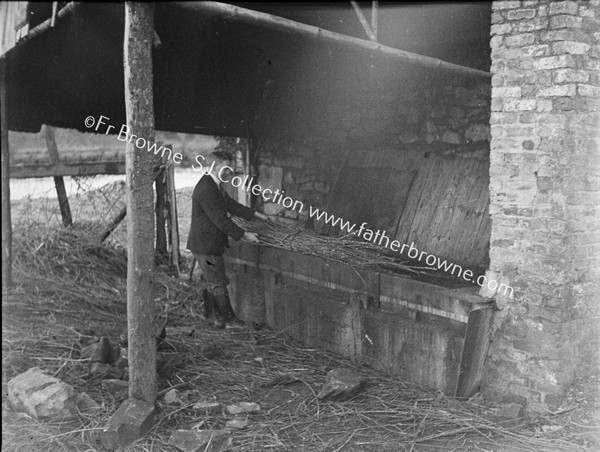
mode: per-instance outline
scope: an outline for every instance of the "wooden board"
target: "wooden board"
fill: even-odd
[[[489,194],[489,160],[459,156],[442,156],[433,154],[425,160],[411,188],[403,211],[397,226],[396,240],[408,244],[414,243],[417,249],[458,264],[466,268],[484,267],[488,264],[490,218],[488,214]]]
[[[111,161],[109,162],[79,163],[74,164],[62,162],[53,164],[37,165],[16,165],[10,167],[10,178],[34,178],[64,176],[88,176],[102,174],[125,174],[125,161]]]

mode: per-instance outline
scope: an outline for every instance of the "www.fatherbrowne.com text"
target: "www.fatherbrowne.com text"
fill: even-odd
[[[426,265],[451,274],[468,282],[474,282],[480,286],[485,286],[491,291],[513,298],[513,288],[503,283],[499,283],[492,279],[488,280],[485,275],[475,276],[471,269],[464,270],[460,265],[441,259],[433,254],[423,251],[419,251],[414,245],[414,241],[410,245],[402,244],[396,240],[390,240],[385,231],[369,229],[364,221],[358,228],[356,224],[308,205],[308,217],[318,221],[322,221],[327,225],[338,228],[343,232],[354,235],[363,239],[387,248],[402,255],[406,254],[411,259],[415,259],[419,262],[424,261]],[[236,175],[229,180],[226,176],[229,172],[234,173],[233,168],[225,166],[217,173],[217,177],[224,183],[228,183],[237,188],[241,188],[257,196],[261,196],[265,201],[277,203],[286,208],[295,210],[299,213],[306,212],[304,203],[284,195],[285,191],[273,190],[264,188],[259,184],[254,184],[254,178],[246,175]],[[194,171],[201,171],[208,175],[213,172],[215,163],[209,168],[205,169],[201,162],[205,158],[201,155],[197,155],[193,167]]]
[[[415,247],[413,241],[410,245],[401,243],[388,237],[385,231],[369,229],[364,221],[357,229],[357,225],[322,210],[308,206],[308,216],[327,225],[338,228],[342,231],[387,248],[402,255],[405,253],[411,259],[415,259],[419,262],[423,261],[430,267],[442,270],[466,281],[483,286],[496,293],[513,298],[513,288],[507,285],[481,275],[476,278],[471,270],[464,270],[460,265],[441,259],[433,254],[424,251],[420,251]],[[230,183],[233,187],[242,188],[256,196],[261,196],[265,201],[279,204],[288,209],[292,209],[300,213],[306,213],[304,203],[284,195],[284,191],[274,190],[264,188],[259,184],[254,184],[254,178],[246,175],[236,175],[230,179],[226,179],[227,170],[234,174],[233,168],[225,166],[216,174],[223,183]],[[183,155],[165,146],[160,146],[130,132],[129,127],[121,124],[117,138],[120,141],[132,143],[139,149],[159,155],[164,159],[179,163],[183,162]],[[107,136],[115,127],[107,122],[110,118],[102,115],[97,119],[90,115],[85,119],[84,123],[87,128],[99,133],[104,132]],[[202,176],[213,173],[215,165],[214,161],[210,168],[205,168],[202,162],[206,158],[198,154],[192,167],[194,171],[203,172]]]

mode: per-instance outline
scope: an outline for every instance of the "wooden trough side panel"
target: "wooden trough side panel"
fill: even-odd
[[[439,389],[449,395],[454,395],[459,375],[460,359],[464,339],[454,331],[438,326],[411,321],[385,312],[370,310],[364,313],[363,322],[363,358],[365,362],[376,368],[387,371],[410,381],[429,387]]]
[[[268,285],[263,278],[265,272],[261,272],[256,266],[243,263],[236,263],[229,261],[235,264],[228,269],[227,275],[230,282],[229,288],[231,296],[232,304],[237,316],[247,322],[251,322],[261,325],[267,324],[265,302],[267,292],[269,294]]]
[[[472,294],[470,289],[451,289],[393,274],[380,274],[380,289],[381,309],[393,313],[400,307],[404,306],[417,311],[436,315],[467,324],[469,312],[474,309],[478,309],[480,304],[486,304],[485,300]]]
[[[471,390],[478,384],[487,343],[480,335],[485,314],[474,313],[490,311],[488,302],[466,289],[449,289],[400,276],[353,269],[347,265],[316,257],[242,242],[232,243],[232,252],[226,258],[236,312],[244,320],[265,323],[270,327],[300,340],[307,346],[326,349],[403,377],[410,381],[444,391],[448,395],[455,395],[460,381],[461,395]]]

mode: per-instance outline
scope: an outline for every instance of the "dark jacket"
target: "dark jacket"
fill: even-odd
[[[226,193],[221,191],[213,179],[208,175],[203,175],[195,187],[192,197],[192,213],[190,230],[187,243],[187,248],[194,253],[206,255],[222,255],[228,244],[228,236],[240,241],[245,231],[235,224],[229,217],[228,213],[250,220],[254,217],[254,210],[244,206],[235,201]]]

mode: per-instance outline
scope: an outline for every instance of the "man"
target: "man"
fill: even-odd
[[[203,293],[205,317],[210,318],[214,312],[215,318],[214,325],[219,328],[240,326],[231,305],[227,286],[229,282],[225,272],[223,254],[228,244],[228,237],[238,240],[243,239],[257,243],[258,239],[255,233],[246,231],[235,224],[230,218],[228,213],[250,220],[255,216],[266,220],[267,216],[235,202],[221,187],[221,179],[226,180],[231,171],[231,156],[221,151],[215,151],[203,161],[211,168],[202,175],[193,192],[192,199],[192,214],[190,232],[188,237],[187,248],[193,253],[202,272],[204,281]]]

